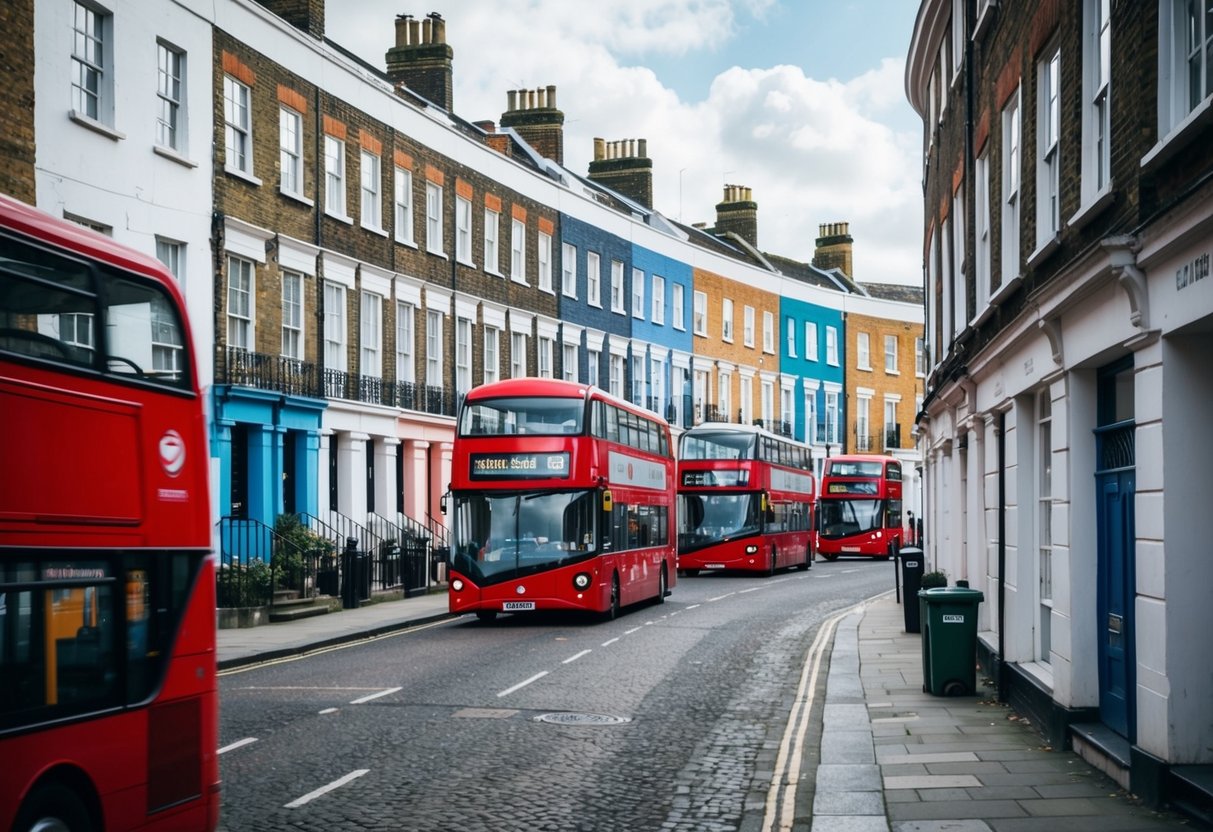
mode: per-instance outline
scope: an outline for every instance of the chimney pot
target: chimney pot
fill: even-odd
[[[647,139],[639,139],[638,146],[638,155],[641,157],[647,157]]]
[[[600,137],[595,137],[593,140],[594,161],[604,160],[606,152],[604,139]]]
[[[421,30],[421,21],[414,18],[409,20],[409,38],[408,45],[419,45],[421,42],[420,34]]]
[[[515,90],[509,90],[507,93],[507,112],[512,112],[516,109],[517,103],[517,94]]]
[[[547,95],[548,107],[554,109],[557,107],[556,98],[556,85],[547,85]]]

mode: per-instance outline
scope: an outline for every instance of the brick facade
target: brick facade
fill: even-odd
[[[0,88],[0,160],[0,191],[30,204],[35,203],[35,139],[34,110],[35,106],[33,0],[14,0],[0,5],[0,31],[5,32],[0,42],[0,64],[6,81]]]

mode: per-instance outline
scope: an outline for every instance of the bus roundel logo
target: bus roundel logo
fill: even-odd
[[[173,477],[179,474],[183,467],[185,459],[185,444],[180,434],[174,430],[169,430],[161,438],[159,444],[159,451],[160,461],[166,473]]]
[[[632,462],[627,464],[627,478],[629,481],[632,480],[634,475]]]

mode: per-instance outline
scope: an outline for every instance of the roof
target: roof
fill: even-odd
[[[923,287],[919,285],[870,283],[865,282],[860,285],[874,298],[918,305],[922,305],[924,301],[924,292]]]

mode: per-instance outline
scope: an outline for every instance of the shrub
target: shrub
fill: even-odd
[[[920,589],[926,589],[944,587],[948,587],[948,579],[946,573],[942,571],[937,570],[935,571],[927,572],[922,575],[920,583]]]

